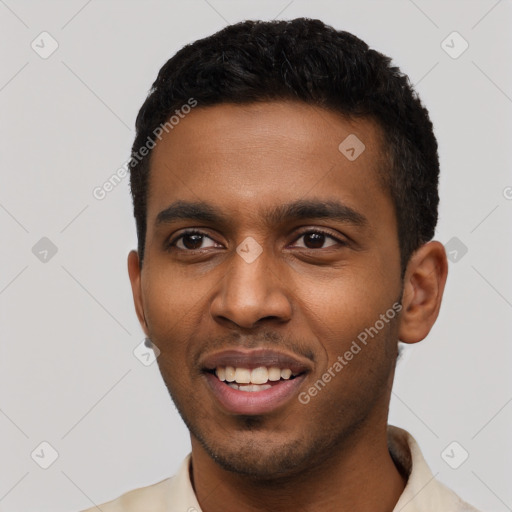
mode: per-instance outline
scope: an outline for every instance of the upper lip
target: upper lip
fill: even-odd
[[[232,349],[215,352],[208,355],[201,359],[200,364],[203,369],[207,371],[215,370],[218,367],[225,367],[227,366],[252,369],[259,367],[278,367],[282,369],[287,368],[291,370],[294,374],[302,373],[311,370],[311,361],[286,352],[269,349],[261,348],[252,350],[236,349]]]

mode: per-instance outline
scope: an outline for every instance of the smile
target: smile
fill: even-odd
[[[269,413],[283,406],[299,393],[299,389],[311,367],[311,363],[299,359],[292,355],[267,350],[245,351],[236,350],[223,352],[209,357],[204,362],[204,372],[208,388],[212,393],[216,403],[227,413],[239,415],[259,415]]]
[[[274,366],[268,368],[263,366],[252,369],[246,368],[235,368],[231,366],[219,367],[214,371],[219,380],[228,384],[231,388],[247,392],[254,392],[263,391],[270,388],[281,380],[290,380],[298,376],[288,368],[281,368]]]

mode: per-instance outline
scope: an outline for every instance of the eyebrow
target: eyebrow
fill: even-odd
[[[351,224],[360,227],[365,227],[369,224],[366,217],[352,208],[340,202],[332,200],[325,201],[308,199],[303,199],[274,207],[265,213],[265,218],[267,225],[275,225],[293,220],[312,219],[329,219]],[[206,202],[176,201],[156,215],[155,227],[179,220],[192,220],[220,225],[227,225],[232,221],[231,217],[226,215],[214,206]]]

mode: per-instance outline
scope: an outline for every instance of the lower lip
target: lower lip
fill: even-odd
[[[282,380],[275,384],[270,388],[265,390],[252,392],[236,390],[227,385],[225,382],[219,380],[214,374],[206,373],[206,379],[209,386],[216,398],[227,412],[242,415],[258,415],[272,412],[283,405],[293,397],[298,395],[298,389],[304,380],[305,373],[290,380]]]

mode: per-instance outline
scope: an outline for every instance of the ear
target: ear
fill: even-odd
[[[142,328],[147,338],[149,336],[147,323],[145,317],[142,297],[141,278],[141,272],[139,258],[137,251],[131,250],[128,256],[128,271],[131,284],[132,292],[136,313]]]
[[[399,333],[399,340],[408,343],[415,343],[424,339],[430,331],[438,316],[448,272],[448,264],[444,246],[439,242],[433,241],[425,244],[413,253],[408,263],[404,279],[404,290],[402,300],[402,310]]]

